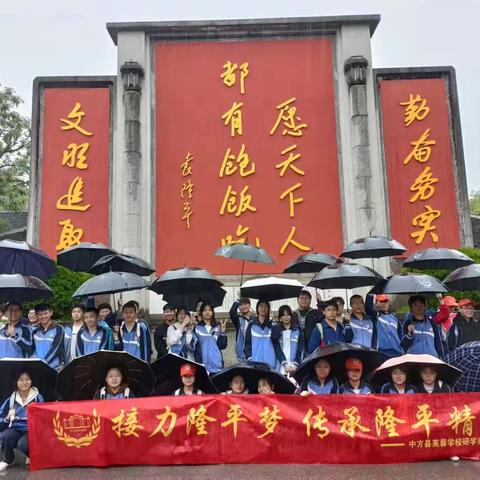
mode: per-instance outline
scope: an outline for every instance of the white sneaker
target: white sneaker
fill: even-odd
[[[461,459],[457,456],[454,456],[450,457],[450,460],[454,462],[459,462],[460,460]]]
[[[3,472],[7,470],[10,466],[11,465],[4,461],[1,461],[0,464],[0,472]]]

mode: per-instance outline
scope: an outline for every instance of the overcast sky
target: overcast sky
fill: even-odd
[[[105,28],[105,23],[115,21],[152,21],[202,19],[345,15],[380,13],[382,19],[372,39],[373,67],[421,66],[450,65],[456,68],[469,190],[480,190],[480,181],[478,156],[479,152],[480,63],[478,59],[480,0],[244,0],[236,1],[214,0],[83,0],[79,2],[52,0],[7,0],[1,2],[0,21],[0,50],[1,54],[0,83],[13,87],[25,101],[22,112],[30,116],[32,81],[37,76],[64,75],[103,75],[114,74],[116,70],[116,49]]]

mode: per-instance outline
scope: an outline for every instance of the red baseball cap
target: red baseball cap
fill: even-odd
[[[358,370],[363,371],[363,364],[361,360],[357,358],[348,358],[345,363],[345,368],[348,370]]]
[[[194,365],[186,363],[187,364],[182,365],[180,371],[180,376],[194,376],[196,373],[196,368]]]
[[[449,307],[454,307],[458,305],[456,300],[455,297],[451,296],[445,296],[443,299],[445,305]]]
[[[458,308],[463,307],[468,305],[472,305],[473,307],[473,301],[471,299],[465,298],[466,299],[461,299],[458,303]]]
[[[376,301],[381,302],[386,302],[390,300],[390,297],[388,295],[384,294],[378,294],[380,295],[376,295]]]

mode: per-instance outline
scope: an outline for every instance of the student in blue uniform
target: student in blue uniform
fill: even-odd
[[[125,351],[138,358],[150,363],[151,341],[150,332],[148,326],[145,322],[138,319],[138,314],[135,302],[130,301],[123,304],[122,311],[123,321],[120,327],[119,332],[114,334],[115,342],[115,350]]]
[[[343,394],[373,394],[374,390],[371,386],[362,380],[363,368],[363,364],[361,360],[357,358],[348,358],[345,363],[345,367],[347,372],[347,382],[343,383],[340,387],[338,393]]]
[[[338,392],[339,386],[337,379],[334,378],[331,373],[331,365],[327,359],[320,358],[314,365],[314,373],[306,376],[300,386],[300,395],[307,396],[311,394],[334,394]]]
[[[0,429],[3,433],[2,438],[2,449],[4,453],[4,457],[0,464],[0,472],[4,471],[11,466],[15,458],[14,449],[16,448],[20,450],[28,457],[29,452],[27,423],[28,413],[28,405],[37,402],[43,402],[44,400],[36,387],[32,385],[32,381],[30,375],[26,372],[22,372],[16,379],[16,387],[12,395],[5,400],[0,408]]]
[[[296,322],[293,322],[293,314],[289,305],[283,305],[279,307],[278,316],[280,332],[279,341],[281,357],[277,362],[277,371],[284,375],[288,375],[294,372],[299,364],[301,363],[304,353],[304,340],[302,331]]]
[[[216,320],[213,307],[209,303],[203,302],[198,312],[199,320],[194,330],[198,338],[201,354],[202,363],[204,364],[206,369],[209,374],[215,374],[223,368],[223,359],[221,350],[224,350],[227,346],[226,323],[226,319],[222,320],[219,325]]]
[[[59,369],[64,360],[64,330],[62,326],[56,324],[52,322],[53,311],[47,303],[37,304],[35,310],[37,316],[39,320],[39,326],[33,332],[33,347],[34,349],[32,357],[42,359],[54,369]]]
[[[377,347],[377,330],[376,321],[365,313],[365,306],[363,298],[361,295],[353,295],[350,299],[350,304],[352,311],[350,315],[345,314],[344,319],[344,323],[345,327],[351,327],[353,331],[352,343],[364,346],[364,347],[376,349]]]
[[[64,342],[65,360],[65,364],[67,364],[77,357],[77,342],[78,334],[81,328],[84,327],[84,322],[85,306],[82,304],[74,304],[71,308],[71,313],[72,323],[64,328]]]
[[[194,322],[186,307],[178,307],[176,314],[176,322],[168,326],[166,342],[168,353],[174,353],[187,359],[201,363],[201,354],[198,336],[197,335],[194,330]]]
[[[86,309],[84,317],[85,326],[79,331],[77,338],[77,355],[80,356],[96,352],[100,350],[108,350],[108,331],[103,327],[98,324],[98,310],[94,307],[90,307]]]
[[[418,393],[450,393],[452,390],[450,386],[447,383],[440,379],[438,379],[438,373],[433,367],[425,366],[420,369],[420,373],[421,381],[417,386]]]
[[[229,316],[236,329],[236,350],[237,362],[241,363],[245,361],[244,346],[245,348],[245,336],[247,327],[249,323],[253,318],[251,307],[250,299],[245,297],[239,297],[232,305],[229,312]]]
[[[6,308],[6,312],[8,320],[8,325],[0,325],[0,358],[25,358],[31,355],[32,351],[32,337],[30,328],[27,326],[21,325],[20,321],[21,317],[21,305],[17,303],[9,303]]]
[[[264,300],[258,300],[256,307],[256,316],[247,327],[245,341],[245,357],[247,361],[263,363],[267,364],[271,369],[275,369],[278,360],[282,358],[280,352],[280,347],[279,343],[280,331],[278,327],[273,327],[270,318],[270,305],[268,301]]]
[[[102,399],[112,400],[130,398],[135,398],[127,382],[125,376],[119,367],[112,367],[107,370],[105,378],[105,385],[98,389],[94,395],[94,399]]]
[[[391,374],[391,381],[383,385],[381,389],[380,393],[385,394],[410,394],[418,392],[414,386],[407,383],[407,370],[397,367],[392,369]]]

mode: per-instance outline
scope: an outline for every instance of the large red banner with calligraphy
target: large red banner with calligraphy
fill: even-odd
[[[456,248],[461,246],[459,234],[459,223],[455,190],[455,169],[453,165],[449,102],[446,85],[444,79],[403,79],[399,80],[381,80],[380,91],[385,158],[386,162],[391,231],[391,236],[404,244],[411,251],[437,246]]]
[[[155,68],[156,148],[156,265],[158,272],[181,265],[202,266],[217,274],[239,274],[240,263],[211,255],[224,243],[246,242],[260,245],[270,253],[278,266],[247,264],[245,273],[279,272],[293,257],[311,250],[338,253],[343,245],[336,132],[332,39],[327,37],[307,39],[224,42],[160,42],[156,44]]]
[[[375,395],[369,396],[337,395],[305,397],[281,395],[223,395],[141,398],[137,399],[33,404],[29,405],[29,432],[31,469],[71,466],[97,466],[151,464],[281,463],[396,463],[444,459],[454,456],[480,460],[480,394],[410,395]]]
[[[66,248],[85,241],[109,243],[109,206],[110,124],[110,88],[89,88],[45,88],[43,96],[43,115],[41,119],[41,194],[39,220],[39,246],[53,256]]]

